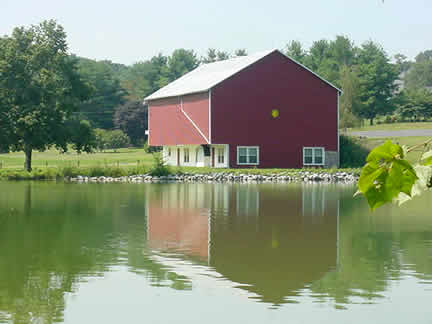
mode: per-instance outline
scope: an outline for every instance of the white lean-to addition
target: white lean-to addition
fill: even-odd
[[[221,144],[209,145],[208,153],[206,156],[204,147],[201,145],[191,145],[163,146],[163,158],[166,164],[172,166],[208,167],[223,168],[229,168],[229,145]]]

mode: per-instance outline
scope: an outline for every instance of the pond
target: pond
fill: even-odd
[[[82,184],[31,182],[0,182],[0,323],[288,323],[408,323],[432,323],[432,199],[426,195],[402,207],[386,206],[371,214],[363,198],[351,198],[356,188],[352,185],[294,184]]]

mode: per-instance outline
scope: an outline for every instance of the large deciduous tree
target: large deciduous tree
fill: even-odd
[[[392,111],[393,107],[391,100],[395,90],[395,81],[398,76],[398,68],[390,63],[389,57],[381,46],[370,41],[362,45],[357,58],[357,64],[356,71],[359,78],[360,100],[361,104],[355,113],[360,116],[369,120],[372,126],[376,115],[382,115]]]
[[[411,64],[411,68],[407,72],[405,79],[407,87],[410,88],[423,88],[425,87],[432,88],[432,50],[428,50],[418,54],[415,59],[415,63]]]
[[[160,88],[160,79],[166,68],[168,58],[160,53],[158,55],[153,57],[149,60],[137,62],[129,68],[125,77],[122,81],[122,85],[128,93],[128,100],[133,101],[137,101],[141,100],[150,94],[156,91]]]
[[[307,55],[307,52],[299,41],[293,40],[286,45],[286,49],[285,51],[286,55],[300,63],[304,64],[304,60]]]
[[[116,108],[114,118],[114,123],[117,128],[120,129],[128,135],[133,145],[138,145],[146,138],[145,132],[148,126],[148,118],[147,114],[148,112],[147,105],[145,105],[140,101],[130,101]]]
[[[112,129],[114,126],[112,121],[115,107],[124,103],[127,94],[121,85],[117,74],[115,70],[116,66],[109,61],[98,61],[82,58],[78,58],[78,64],[79,72],[84,81],[88,83],[92,89],[92,93],[90,98],[80,105],[80,112],[96,127],[107,129]]]
[[[176,49],[168,59],[166,67],[162,70],[162,76],[159,81],[159,86],[162,87],[182,76],[186,73],[194,69],[199,65],[199,61],[194,51],[192,50],[180,49]]]
[[[408,118],[416,120],[422,118],[428,119],[428,118],[432,117],[432,93],[426,89],[422,88],[406,89],[400,93],[397,98],[397,105],[398,107],[397,112],[404,118]]]
[[[7,145],[15,150],[23,150],[25,154],[25,169],[31,171],[32,150],[44,150],[53,145],[66,151],[68,139],[65,135],[66,121],[78,108],[79,104],[89,96],[89,87],[81,80],[76,68],[76,61],[69,56],[65,33],[62,27],[54,21],[50,20],[28,28],[22,27],[14,29],[11,35],[0,38],[0,116],[1,122],[0,137],[5,137]]]
[[[355,116],[354,111],[358,110],[360,105],[359,98],[359,90],[358,85],[359,81],[355,73],[351,68],[347,66],[342,66],[340,73],[340,85],[343,90],[343,93],[340,99],[340,127],[345,128],[359,126],[360,120]]]

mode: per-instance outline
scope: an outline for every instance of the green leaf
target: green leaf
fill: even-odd
[[[404,153],[402,147],[387,140],[385,143],[373,149],[368,156],[366,161],[368,162],[375,161],[379,162],[382,161],[388,162],[395,158],[400,158],[401,160],[404,156]]]
[[[422,164],[427,166],[432,165],[432,150],[426,152],[422,155],[421,160],[423,161]]]
[[[390,175],[393,182],[394,190],[397,190],[398,192],[402,192],[411,197],[411,191],[414,184],[418,178],[414,169],[408,161],[404,160],[395,160],[392,165],[390,172]]]
[[[371,209],[373,210],[386,203],[394,201],[407,201],[412,194],[412,189],[418,178],[415,170],[409,162],[403,159],[404,155],[403,148],[397,144],[393,144],[390,140],[372,150],[367,159],[367,163],[363,168],[358,183],[358,189],[366,198]]]
[[[370,162],[365,165],[362,170],[361,173],[358,183],[358,187],[360,191],[364,194],[373,187],[377,186],[376,185],[376,181],[385,171],[385,169],[381,167],[378,163]]]

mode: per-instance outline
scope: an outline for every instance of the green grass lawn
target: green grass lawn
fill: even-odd
[[[86,153],[78,154],[72,151],[62,154],[60,154],[57,150],[53,149],[43,152],[34,151],[32,159],[32,168],[57,167],[78,166],[82,167],[99,166],[134,166],[138,165],[146,167],[151,167],[153,160],[152,155],[145,152],[144,149],[132,148],[118,149],[117,152],[112,151],[100,152],[88,154]],[[25,156],[23,152],[12,152],[14,153],[0,154],[0,166],[4,168],[23,169],[24,165]]]
[[[70,152],[65,154],[61,154],[56,150],[50,150],[43,152],[33,152],[32,164],[33,170],[30,174],[24,171],[24,161],[25,157],[23,152],[17,152],[5,154],[0,154],[0,178],[13,180],[52,179],[61,178],[65,176],[75,176],[79,175],[96,176],[110,176],[117,177],[126,175],[141,174],[154,171],[154,160],[152,155],[145,152],[144,149],[128,148],[130,149],[121,149],[116,152],[111,151],[88,154],[84,153],[80,155],[74,152]],[[305,171],[308,169],[260,169],[256,168],[244,169],[224,169],[189,167],[169,167],[168,172],[172,174],[184,173],[201,174],[215,173],[254,174],[259,174],[263,175],[274,174],[295,175],[301,171]],[[324,172],[331,173],[340,171],[353,172],[358,173],[360,169],[328,169]],[[310,169],[310,171],[319,172],[325,170],[315,169]]]
[[[383,144],[387,140],[391,140],[391,141],[400,145],[406,145],[407,147],[411,147],[422,143],[430,139],[430,137],[392,137],[390,138],[368,138],[364,140],[364,145],[371,149],[377,146]],[[417,148],[408,154],[407,159],[411,162],[417,162],[421,156],[423,152],[423,148]]]
[[[351,128],[347,129],[348,132],[357,131],[370,131],[383,130],[394,131],[399,130],[420,129],[432,129],[432,122],[417,122],[413,123],[405,122],[407,123],[402,123],[382,124],[370,126],[368,125],[358,128]]]

